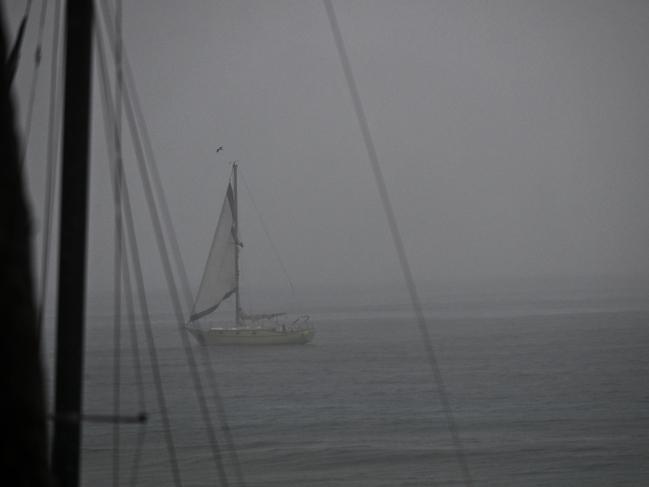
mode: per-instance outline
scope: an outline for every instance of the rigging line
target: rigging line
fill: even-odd
[[[122,61],[121,56],[122,34],[122,0],[115,0],[115,10],[114,25],[115,31],[114,40],[115,104],[113,123],[113,156],[115,162],[113,168],[115,175],[113,179],[114,187],[114,217],[115,221],[114,272],[114,292],[113,363],[113,414],[119,417],[121,406],[120,384],[121,380],[121,361],[122,275],[122,250],[123,246],[122,209],[122,195],[123,169],[121,129],[122,108]],[[112,473],[114,487],[119,487],[120,459],[120,424],[116,422],[113,426]]]
[[[183,292],[188,314],[191,309],[193,299],[188,276],[182,259],[179,245],[176,233],[174,229],[157,165],[155,164],[156,158],[153,149],[147,126],[139,101],[133,74],[125,52],[124,51],[123,56],[126,78],[126,84],[127,88],[126,95],[128,101],[132,106],[134,110],[137,125],[139,126],[141,135],[144,143],[144,148],[150,172],[154,184],[154,188],[161,211],[165,228],[171,244],[172,254],[177,271],[181,279],[181,288]]]
[[[360,128],[382,204],[389,226],[411,302],[425,349],[428,361],[436,384],[437,390],[456,453],[457,459],[466,486],[472,486],[473,482],[446,389],[423,312],[420,300],[406,254],[405,249],[397,224],[395,215],[388,195],[387,188],[378,159],[374,143],[370,133],[368,124],[348,57],[331,0],[323,0],[334,39]]]
[[[125,298],[129,327],[134,366],[135,384],[138,397],[139,410],[143,412],[147,411],[143,375],[139,347],[139,343],[136,324],[132,287],[130,279],[129,257],[125,246],[123,251],[125,256],[123,261],[124,267],[123,273]],[[138,438],[133,458],[133,465],[131,469],[131,480],[130,485],[134,486],[138,477],[140,463],[147,429],[146,424],[142,424],[138,431]],[[122,245],[125,245],[123,238]]]
[[[125,75],[125,89],[123,95],[126,99],[127,103],[131,104],[135,113],[136,126],[143,140],[144,153],[146,156],[145,161],[150,161],[148,165],[153,178],[155,193],[162,209],[163,222],[168,230],[176,266],[181,278],[184,297],[187,305],[190,310],[193,299],[188,277],[182,260],[180,250],[166,201],[158,169],[155,164],[156,160],[148,132],[147,125],[140,104],[135,82],[126,51],[122,42],[121,49],[122,60],[120,67]],[[110,18],[112,14],[110,5],[108,1],[102,1],[101,5],[104,18]],[[112,36],[111,32],[107,28],[107,35]]]
[[[61,105],[60,101],[62,97],[58,85],[61,75],[59,66],[60,34],[60,28],[62,24],[61,13],[61,0],[55,0],[54,13],[54,23],[52,44],[50,90],[50,96],[48,122],[47,159],[47,168],[43,214],[45,215],[45,224],[42,239],[40,285],[37,315],[37,324],[39,337],[42,333],[49,269],[49,256],[52,227],[52,217],[56,184],[57,166],[59,150],[60,116]]]
[[[205,392],[191,345],[188,338],[188,332],[183,328],[184,321],[177,288],[175,284],[167,247],[165,243],[161,221],[155,204],[153,191],[145,163],[143,150],[135,123],[133,108],[127,101],[127,116],[132,132],[136,134],[137,143],[135,144],[141,179],[153,224],[159,251],[176,318],[178,322],[179,334],[189,367],[192,380],[203,420],[217,470],[222,485],[227,486],[228,482],[223,464],[221,450],[212,425],[211,415],[207,405]]]
[[[30,88],[30,93],[28,105],[24,139],[24,145],[21,157],[20,165],[21,169],[25,163],[27,153],[28,141],[30,136],[32,124],[34,107],[35,101],[36,89],[39,77],[42,48],[42,41],[47,11],[47,2],[44,0],[41,3],[41,11],[37,41],[34,53],[34,71]]]
[[[175,285],[167,248],[165,243],[161,221],[155,204],[153,191],[145,163],[143,149],[137,133],[132,106],[127,101],[127,118],[137,141],[135,145],[142,183],[150,214],[153,224],[159,251],[173,307],[178,323],[179,333],[190,371],[191,376],[202,417],[210,444],[215,464],[218,471],[221,484],[227,486],[228,482],[222,460],[221,450],[215,434],[206,400],[206,396],[195,359],[193,350],[188,338],[188,333],[183,327],[184,322],[178,292]]]
[[[173,307],[178,323],[179,333],[190,371],[191,379],[196,393],[200,411],[210,445],[214,462],[222,485],[227,486],[228,482],[223,463],[221,449],[214,431],[203,385],[189,339],[187,330],[184,329],[182,310],[164,237],[163,230],[148,172],[141,138],[137,128],[133,107],[127,97],[126,104],[126,114],[133,138],[136,157],[147,204],[153,225],[159,252]],[[103,14],[103,22],[107,23],[109,17]]]
[[[124,256],[123,262],[124,268],[122,273],[124,294],[127,312],[127,319],[129,326],[129,330],[135,380],[135,387],[137,394],[138,408],[144,415],[147,409],[142,367],[140,355],[138,335],[136,325],[135,309],[132,297],[133,293],[130,278],[129,256],[125,244],[124,239],[121,240],[124,247],[122,251]],[[143,423],[138,430],[137,439],[131,469],[131,478],[130,485],[134,486],[138,478],[140,463],[146,435],[147,427],[146,423]]]
[[[170,213],[165,197],[160,175],[155,161],[157,160],[154,153],[145,118],[140,103],[132,70],[125,51],[123,53],[124,66],[126,74],[126,81],[128,89],[126,95],[133,107],[135,112],[137,123],[140,128],[149,165],[150,171],[153,177],[154,186],[158,201],[162,210],[163,221],[167,230],[172,249],[176,267],[181,279],[182,288],[187,307],[189,312],[193,303],[191,288],[185,267],[183,263],[178,241],[171,218]]]
[[[140,264],[137,238],[131,208],[127,181],[124,179],[123,192],[123,200],[125,209],[126,237],[132,258],[134,274],[144,326],[145,335],[156,393],[163,429],[174,485],[178,487],[182,485],[175,445],[173,438],[166,399],[164,392],[154,334],[153,334],[142,269]],[[95,32],[96,46],[98,54],[104,113],[104,124],[105,130],[109,130],[111,117],[110,112],[113,106],[109,88],[104,46],[102,39],[101,26],[98,22]],[[106,138],[110,141],[110,134],[106,133]],[[109,157],[109,161],[113,162],[115,158]],[[114,171],[109,171],[112,177]]]
[[[162,210],[163,219],[171,245],[172,253],[181,281],[188,310],[192,309],[193,299],[187,273],[183,263],[176,233],[172,223],[159,172],[155,163],[156,159],[143,112],[140,104],[133,73],[128,60],[127,53],[122,43],[122,58],[126,84],[124,92],[128,105],[134,110],[136,122],[135,134],[138,128],[144,143],[145,161],[149,161],[149,166],[153,179],[155,191]],[[225,407],[219,389],[208,350],[203,347],[199,347],[203,368],[206,372],[208,383],[212,393],[226,446],[238,485],[245,486],[244,478],[233,437],[231,432]],[[104,10],[104,19],[110,18],[110,6],[107,2],[103,4]]]
[[[133,360],[135,380],[135,387],[137,394],[138,407],[140,414],[146,416],[146,397],[144,391],[143,368],[141,362],[138,337],[136,325],[135,308],[133,301],[133,292],[130,278],[131,272],[129,265],[129,257],[125,243],[124,238],[121,239],[123,261],[123,269],[122,276],[123,282],[124,296],[127,312]],[[141,422],[141,426],[138,430],[137,440],[133,456],[131,471],[130,485],[134,486],[138,480],[139,469],[147,428],[147,422]],[[111,160],[116,161],[115,157],[111,155]]]
[[[137,437],[136,447],[135,451],[133,455],[133,466],[131,472],[131,477],[129,485],[132,487],[135,487],[138,479],[139,471],[144,444],[146,436],[146,429],[143,424],[139,429]]]
[[[129,104],[134,110],[136,118],[136,123],[139,127],[144,144],[144,148],[146,155],[145,161],[149,161],[149,167],[152,175],[157,198],[162,209],[163,220],[169,238],[176,267],[181,279],[184,295],[188,310],[192,307],[193,298],[186,270],[182,260],[177,237],[172,223],[168,206],[166,202],[159,172],[155,163],[156,160],[148,132],[146,121],[140,105],[133,73],[125,50],[123,52],[124,69],[126,74],[126,86],[125,95]],[[238,485],[244,486],[245,482],[233,437],[230,428],[224,404],[217,383],[208,351],[200,346],[201,359],[214,400],[220,421],[222,431]]]
[[[123,251],[125,257],[123,261],[124,267],[123,277],[124,283],[125,300],[129,325],[134,364],[135,384],[138,395],[138,403],[140,411],[146,411],[146,396],[144,392],[143,367],[141,361],[139,342],[136,324],[135,306],[133,300],[133,293],[131,279],[130,280],[131,272],[129,264],[129,257],[124,239],[121,244],[125,247]],[[133,259],[132,255],[130,258]]]
[[[143,114],[139,104],[133,74],[124,51],[124,62],[127,82],[126,99],[134,110],[144,143],[144,148],[147,155],[145,160],[149,161],[149,167],[158,201],[162,209],[163,222],[166,228],[166,232],[171,244],[171,253],[174,258],[177,270],[181,278],[184,296],[188,309],[191,309],[193,299],[191,293],[188,276],[180,252],[177,236],[172,223],[169,210],[167,205],[152,146]],[[234,440],[232,435],[223,401],[218,386],[209,354],[205,347],[199,347],[199,351],[208,382],[213,396],[217,411],[217,417],[221,419],[221,430],[224,436],[226,448],[230,456],[237,484],[241,487],[245,486],[243,475]],[[184,334],[188,333],[183,329]]]
[[[253,197],[252,192],[246,182],[245,177],[241,173],[241,178],[245,189],[252,203],[254,209],[261,224],[263,230],[265,234],[268,239],[282,270],[285,275],[287,279],[291,289],[291,293],[294,294],[295,290],[293,284],[286,268],[277,248],[274,243],[270,236],[270,234],[264,221]]]
[[[121,308],[122,300],[122,239],[121,206],[119,202],[121,201],[121,172],[116,164],[114,171],[118,174],[113,177],[115,188],[115,225],[114,278],[113,345],[113,415],[119,416],[121,409],[121,396],[120,392],[121,380],[121,318],[122,312]],[[112,453],[113,487],[119,487],[120,425],[117,421],[113,426],[113,444]]]
[[[138,403],[141,414],[145,416],[146,404],[142,376],[142,372],[137,335],[135,327],[135,315],[129,276],[128,256],[122,260],[120,256],[125,255],[125,244],[123,234],[119,234],[119,238],[116,234],[116,246],[120,246],[119,257],[115,259],[118,266],[115,273],[117,277],[120,273],[124,283],[125,295],[130,327],[136,380],[136,389],[138,393]],[[114,133],[114,145],[108,144],[109,157],[113,164],[113,191],[116,202],[116,208],[121,209],[121,183],[123,176],[122,160],[120,152],[121,146],[121,137],[119,130]],[[146,429],[144,422],[138,431],[138,439],[134,456],[131,477],[132,485],[137,478]],[[110,122],[110,113],[105,118],[104,128],[106,133],[106,139],[110,140],[109,127],[117,125]],[[118,388],[114,398],[119,412],[119,368],[117,368],[116,378],[114,382]],[[113,478],[115,483],[119,476],[119,459],[114,464]],[[119,450],[119,431],[114,436],[115,445],[114,450]],[[116,348],[121,347],[119,335],[115,337]],[[116,314],[121,312],[121,301],[118,301]],[[121,293],[120,286],[116,286],[115,293]],[[121,221],[119,212],[116,217]],[[119,271],[123,265],[123,272]],[[107,85],[104,78],[101,80]],[[116,328],[121,328],[119,323]],[[116,228],[122,228],[120,224]],[[116,358],[115,363],[120,361]]]
[[[7,55],[3,68],[3,76],[5,76],[7,86],[11,86],[17,70],[25,31],[31,9],[32,0],[28,0],[23,17],[20,23],[16,37],[13,46]]]

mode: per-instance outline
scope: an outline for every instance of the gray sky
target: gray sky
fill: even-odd
[[[338,1],[334,4],[415,277],[420,281],[488,279],[501,276],[649,275],[649,1],[503,1]],[[192,283],[198,284],[230,172],[225,162],[236,159],[295,285],[397,283],[401,276],[326,15],[321,1],[140,1],[124,3],[124,34],[172,213]],[[112,266],[111,208],[100,112],[94,119],[90,282],[98,289],[110,289]],[[245,283],[266,286],[285,281],[244,189],[240,190]],[[30,141],[29,171],[37,223],[41,212],[43,159],[49,53],[44,57],[37,108],[39,120]],[[142,223],[146,264],[153,283],[162,280],[148,226]],[[17,95],[24,110],[32,56],[27,42]],[[25,2],[10,1],[5,4],[14,27]],[[131,176],[133,191],[140,184]]]

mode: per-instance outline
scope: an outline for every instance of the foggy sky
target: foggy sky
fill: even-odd
[[[649,1],[567,1],[416,1],[338,0],[334,4],[415,278],[421,282],[484,279],[506,276],[649,275]],[[197,287],[227,184],[229,160],[237,160],[295,286],[369,283],[400,281],[401,275],[322,2],[318,1],[140,1],[124,3],[124,35],[190,279]],[[112,212],[105,145],[99,103],[95,103],[91,203],[90,282],[95,289],[110,289],[112,269]],[[286,286],[284,277],[258,221],[244,187],[240,189],[244,284]],[[38,120],[30,141],[28,172],[37,227],[41,224],[49,52],[45,52],[36,108]],[[142,223],[141,244],[150,281],[161,284],[162,274],[149,225]],[[16,92],[24,118],[31,68],[31,45],[27,43]],[[13,33],[25,2],[9,1],[6,5]],[[139,191],[139,180],[129,171],[132,191]],[[138,197],[137,219],[143,223],[142,198]],[[126,148],[126,164],[133,165],[132,149]]]

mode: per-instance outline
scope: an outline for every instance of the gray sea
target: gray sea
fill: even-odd
[[[500,295],[488,295],[470,300],[439,295],[424,302],[429,327],[475,486],[649,486],[649,301],[646,297],[594,296],[535,298],[528,295],[505,299]],[[410,306],[406,303],[384,304],[330,306],[320,303],[311,317],[318,331],[310,345],[254,348],[226,347],[208,349],[247,486],[386,486],[463,485],[448,427]],[[169,312],[153,316],[156,344],[183,486],[220,485],[175,320]],[[163,436],[146,347],[140,334],[140,348],[145,366],[146,426],[120,425],[119,485],[128,485],[135,476],[138,485],[155,486],[172,485],[168,452]],[[89,310],[84,400],[87,413],[112,412],[112,315]],[[85,423],[83,436],[82,481],[87,486],[113,485],[113,425]],[[121,413],[134,415],[140,410],[127,329],[123,330]],[[227,451],[225,463],[231,485],[237,485]],[[212,413],[217,410],[209,389],[206,393]],[[141,454],[136,454],[139,435],[143,438]]]

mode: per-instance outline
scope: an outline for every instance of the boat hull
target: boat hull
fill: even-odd
[[[205,345],[250,345],[254,346],[273,345],[290,345],[305,344],[311,341],[314,336],[314,330],[310,328],[286,329],[250,328],[211,328],[207,330],[203,330],[195,328],[187,328],[200,344]]]

